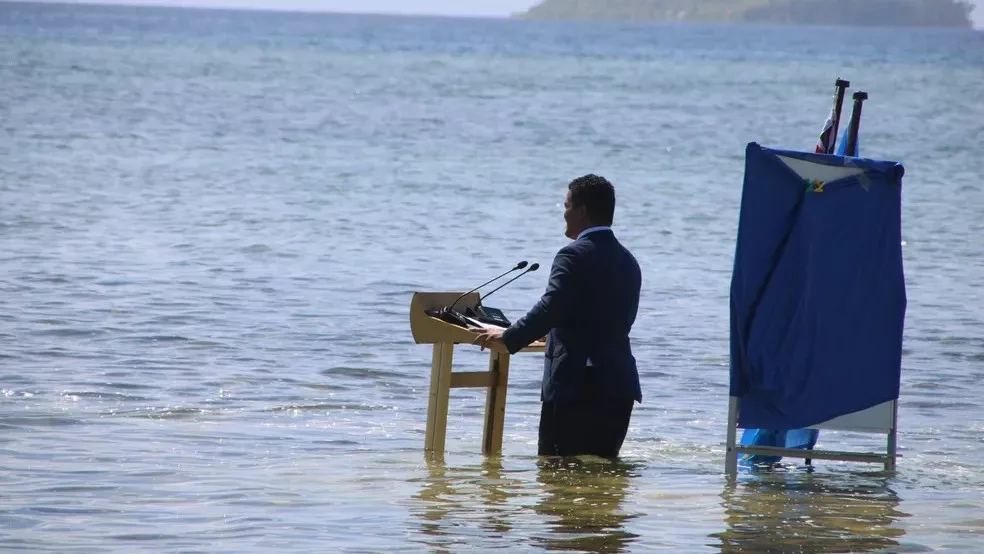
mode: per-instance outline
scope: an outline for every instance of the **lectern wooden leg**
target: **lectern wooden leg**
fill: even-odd
[[[489,371],[491,375],[488,388],[483,439],[483,453],[489,455],[500,454],[502,449],[504,421],[510,354],[491,351],[490,357]]]
[[[434,343],[433,348],[430,388],[425,439],[425,451],[443,453],[445,448],[445,444],[453,353],[453,343]]]

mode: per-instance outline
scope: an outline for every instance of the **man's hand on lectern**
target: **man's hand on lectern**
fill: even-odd
[[[503,329],[499,328],[486,328],[475,331],[477,335],[472,344],[477,344],[481,346],[482,351],[493,344],[503,344],[502,339]]]

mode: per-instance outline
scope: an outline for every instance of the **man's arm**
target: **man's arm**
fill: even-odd
[[[577,255],[573,248],[567,246],[559,251],[554,259],[545,293],[534,307],[524,316],[503,332],[502,340],[509,352],[513,354],[545,335],[571,313],[576,296],[575,292],[575,264]]]

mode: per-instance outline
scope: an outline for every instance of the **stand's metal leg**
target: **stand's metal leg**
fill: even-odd
[[[887,453],[888,457],[884,467],[886,471],[896,471],[897,445],[897,411],[898,401],[894,400],[892,409],[893,413],[893,419],[891,431],[887,434]]]
[[[737,397],[729,397],[728,423],[726,449],[726,458],[725,465],[726,473],[729,479],[734,479],[737,474],[737,453],[735,452],[737,429],[737,418],[739,401]]]

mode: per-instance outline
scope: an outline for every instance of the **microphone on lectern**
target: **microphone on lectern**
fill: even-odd
[[[527,267],[527,261],[524,260],[518,263],[511,269],[467,292],[459,296],[451,305],[446,308],[453,311],[455,305],[467,295],[478,290],[484,286],[497,280],[514,271]]]
[[[478,305],[481,306],[482,301],[492,294],[521,277],[527,273],[535,271],[539,268],[539,263],[534,263],[527,270],[513,278],[486,294],[484,297],[480,298]]]
[[[474,311],[468,314],[474,317],[481,322],[496,325],[502,327],[508,327],[512,324],[505,316],[502,311],[496,308],[486,307],[482,303],[487,297],[528,273],[536,270],[540,267],[538,263],[534,263],[525,271],[496,288],[491,291],[479,300]]]
[[[427,314],[452,324],[464,327],[475,327],[474,323],[467,321],[464,315],[454,310],[455,305],[468,295],[493,282],[513,272],[527,267],[528,262],[524,260],[518,263],[512,268],[505,272],[469,291],[462,294],[458,297],[449,305],[439,309],[427,310]]]

